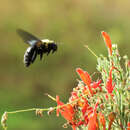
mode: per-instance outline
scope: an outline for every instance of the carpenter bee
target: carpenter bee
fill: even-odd
[[[41,40],[30,33],[27,32],[21,29],[17,29],[17,31],[18,35],[22,38],[25,43],[29,44],[29,46],[25,52],[24,57],[24,63],[26,67],[29,67],[31,63],[32,64],[34,62],[38,54],[39,56],[40,54],[40,60],[42,59],[43,55],[43,54],[47,54],[47,55],[52,51],[53,54],[56,50],[57,52],[57,46],[55,42],[51,40],[47,39],[45,39]]]

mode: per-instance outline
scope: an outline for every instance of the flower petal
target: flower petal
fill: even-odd
[[[102,31],[101,34],[102,32],[102,36],[103,36],[107,46],[109,49],[110,55],[112,55],[112,45],[111,40],[109,36],[106,32]]]
[[[95,111],[94,113],[89,119],[88,126],[88,130],[97,130],[98,128],[97,114]]]
[[[89,74],[81,69],[82,68],[77,68],[76,71],[79,75],[82,80],[88,87],[91,94],[93,94],[92,90],[90,86],[91,82],[91,78]]]
[[[68,121],[72,123],[73,122],[72,120],[75,113],[74,113],[73,107],[71,106],[71,104],[66,104],[65,106],[64,103],[63,103],[59,100],[59,96],[56,96],[56,101],[58,106],[61,106],[60,108],[57,109],[57,116],[59,116],[59,111],[63,117]],[[64,106],[63,105],[64,105]]]
[[[107,129],[106,128],[106,121],[104,116],[100,111],[99,114],[99,120],[103,127],[103,130]]]
[[[97,89],[95,88],[100,88],[101,91],[102,89],[100,85],[102,81],[100,79],[99,81],[91,83],[91,88]]]
[[[113,66],[110,70],[109,75],[109,77],[106,84],[106,88],[108,93],[111,94],[112,93],[115,86],[115,82],[113,85],[112,82],[112,71],[114,68]]]

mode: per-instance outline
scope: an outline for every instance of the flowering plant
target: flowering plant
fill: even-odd
[[[93,81],[89,73],[80,68],[77,68],[76,71],[78,74],[80,78],[77,85],[73,90],[69,99],[67,103],[65,104],[61,101],[60,100],[59,96],[53,97],[48,94],[46,95],[49,97],[55,101],[56,101],[57,105],[56,107],[52,107],[45,109],[34,108],[25,110],[22,110],[10,112],[6,112],[3,114],[1,122],[4,129],[8,128],[7,127],[6,120],[7,122],[8,114],[10,114],[19,112],[30,111],[36,111],[36,114],[42,116],[43,111],[48,111],[49,116],[55,109],[58,117],[60,113],[63,116],[67,122],[62,126],[66,128],[69,124],[71,126],[73,130],[96,130],[100,129],[104,130],[108,129],[109,130],[113,128],[117,128],[119,129],[126,130],[124,129],[130,130],[130,98],[129,94],[130,90],[130,62],[127,56],[121,57],[118,52],[117,45],[111,43],[111,39],[107,33],[103,31],[102,34],[103,37],[105,42],[108,49],[108,57],[101,55],[97,57],[92,50],[91,50],[86,46],[92,53],[96,56],[98,64],[97,65],[97,71],[98,69],[100,75],[97,81]],[[121,60],[123,60],[123,69],[120,63]]]

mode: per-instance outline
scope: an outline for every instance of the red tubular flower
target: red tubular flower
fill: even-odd
[[[72,129],[75,130],[76,130],[76,126],[74,125],[72,125]]]
[[[72,121],[74,115],[74,111],[72,106],[70,105],[72,104],[68,104],[64,106],[63,105],[65,104],[63,103],[59,100],[59,96],[56,96],[56,101],[59,107],[60,105],[61,107],[62,108],[57,109],[57,116],[58,116],[60,111],[61,114],[66,120],[71,121]],[[64,107],[62,107],[62,106],[63,106]]]
[[[100,88],[101,91],[102,89],[100,85],[102,81],[100,79],[99,81],[91,83],[91,88],[97,89],[95,88]]]
[[[130,61],[129,59],[128,64],[127,62],[129,69],[130,67]]]
[[[83,116],[84,116],[89,106],[88,102],[86,98],[83,98],[84,102],[84,104],[82,108],[82,110]]]
[[[71,98],[70,96],[69,101],[73,101],[79,98],[77,94],[77,92],[72,92],[71,94]]]
[[[103,127],[103,130],[106,130],[106,121],[104,116],[100,111],[99,113],[99,120]]]
[[[108,94],[105,95],[106,100],[108,100]]]
[[[115,82],[113,86],[112,84],[112,71],[114,68],[113,66],[110,70],[109,75],[109,77],[106,84],[106,88],[108,93],[111,94],[112,94],[113,90],[115,86]]]
[[[60,108],[58,108],[57,111],[57,116],[59,116],[59,111],[63,117],[72,125],[73,130],[76,130],[76,126],[73,120],[74,116],[74,114],[75,114],[72,106],[70,105],[72,104],[67,104],[64,106],[63,107],[64,103],[63,103],[59,100],[59,96],[56,96],[56,100],[58,107],[62,107]]]
[[[89,118],[88,129],[89,130],[97,130],[98,123],[97,122],[97,113],[95,111],[94,115]]]
[[[81,69],[82,68],[77,68],[76,71],[79,75],[82,80],[88,87],[91,94],[93,94],[93,92],[90,85],[91,83],[91,78],[89,74]]]
[[[59,100],[59,96],[56,96],[56,101],[58,106],[61,106],[65,104],[63,103]],[[60,109],[57,109],[57,116],[59,116]]]
[[[112,55],[112,45],[111,40],[109,36],[106,32],[102,31],[101,34],[102,32],[102,36],[103,36],[107,46],[109,49],[110,55]]]
[[[128,122],[127,126],[127,130],[130,130],[130,122]]]
[[[97,114],[96,110],[98,106],[99,102],[98,100],[93,111],[93,116],[92,114],[89,118],[88,126],[88,130],[98,130],[99,127],[97,118]]]

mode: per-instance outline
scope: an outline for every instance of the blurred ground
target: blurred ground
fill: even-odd
[[[1,44],[0,49],[0,109],[0,116],[5,111],[9,111],[37,107],[47,107],[57,105],[43,94],[48,93],[54,96],[59,95],[63,101],[67,101],[68,98],[72,89],[77,84],[76,79],[78,77],[75,71],[77,67],[83,68],[91,74],[96,70],[96,58],[83,46],[86,44],[98,55],[102,53],[107,56],[107,50],[100,32],[103,30],[107,32],[111,37],[113,43],[118,43],[119,49],[121,55],[130,55],[129,48],[130,50],[130,18],[129,14],[130,10],[130,0],[123,1],[121,0],[99,0],[61,0],[41,0],[37,1],[27,0],[5,0],[0,3],[0,40]],[[16,33],[16,28],[21,28],[34,34],[42,39],[47,38],[54,40],[58,43],[58,52],[53,55],[44,56],[43,62],[37,58],[36,62],[28,68],[25,68],[23,64],[23,56],[27,47]],[[36,130],[62,130],[62,124],[64,124],[64,119],[55,117],[55,113],[51,116],[46,116],[46,112],[44,118],[37,118],[35,114],[30,112],[31,113],[20,113],[9,116],[8,124],[9,130],[27,130],[31,129]],[[70,127],[66,130],[72,129]]]

